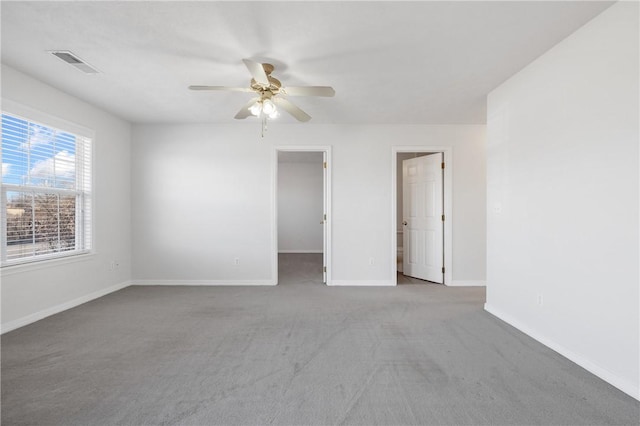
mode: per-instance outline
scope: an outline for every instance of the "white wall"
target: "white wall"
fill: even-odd
[[[65,260],[1,268],[1,281],[2,310],[1,315],[3,332],[42,317],[127,284],[131,277],[130,204],[130,145],[131,129],[128,123],[65,93],[59,91],[14,69],[2,65],[2,99],[18,103],[27,108],[91,129],[95,132],[93,173],[94,185],[94,231],[93,236],[94,254],[73,258],[72,262]],[[120,266],[115,270],[109,270],[109,264],[114,259]],[[100,78],[95,76],[84,77],[79,74],[77,78]]]
[[[227,125],[135,125],[133,129],[132,169],[133,277],[142,282],[170,282],[269,283],[275,273],[271,269],[271,192],[273,147],[283,145],[332,145],[333,209],[332,277],[335,282],[349,284],[390,284],[395,276],[395,263],[390,257],[392,245],[391,210],[397,202],[391,199],[391,149],[392,145],[453,146],[454,269],[453,280],[485,280],[485,259],[484,220],[486,212],[484,164],[485,126],[379,126],[292,124],[276,123],[270,124],[268,135],[261,140],[259,127],[242,123]],[[236,257],[240,258],[240,265],[233,265]],[[371,257],[375,259],[374,265],[368,264]]]
[[[637,3],[620,2],[614,5],[492,92],[488,99],[488,231],[487,310],[519,328],[638,399],[639,377],[639,207],[638,7]]]
[[[323,227],[321,223],[323,212],[323,158],[322,153],[305,153],[301,155],[297,153],[287,153],[287,160],[278,162],[278,252],[310,252],[321,253],[323,249]]]

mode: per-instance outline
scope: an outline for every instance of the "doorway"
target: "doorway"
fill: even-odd
[[[330,284],[330,198],[330,147],[296,147],[275,147],[273,158],[272,204],[273,212],[272,218],[273,234],[273,283]]]
[[[391,230],[392,240],[391,254],[395,283],[426,283],[433,282],[447,285],[451,282],[452,262],[452,217],[451,213],[452,153],[450,147],[433,147],[405,146],[407,147],[392,147],[392,226]]]

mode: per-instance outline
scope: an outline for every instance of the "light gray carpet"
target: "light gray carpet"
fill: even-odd
[[[397,276],[397,283],[398,285],[411,284],[437,284],[435,283],[419,279],[404,275],[398,271]]]
[[[639,424],[639,403],[482,310],[485,295],[482,288],[449,288],[438,284],[406,285],[393,288],[337,288],[320,285],[317,256],[293,256],[283,259],[280,271],[282,284],[276,287],[131,287],[2,336],[2,420],[4,425],[45,424],[67,425],[158,424],[213,425],[320,424],[407,425],[411,424],[572,425]]]

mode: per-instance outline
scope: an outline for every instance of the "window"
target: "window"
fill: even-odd
[[[91,139],[27,120],[16,116],[3,113],[1,122],[2,136],[0,155],[2,166],[1,195],[2,234],[1,262],[3,266],[84,253],[91,249]]]

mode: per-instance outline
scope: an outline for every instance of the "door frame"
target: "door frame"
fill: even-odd
[[[391,223],[391,239],[392,243],[390,260],[393,273],[392,281],[393,285],[397,285],[397,244],[398,240],[397,235],[398,230],[397,227],[397,159],[398,153],[442,153],[445,166],[443,180],[443,194],[444,200],[443,204],[445,219],[443,233],[444,231],[444,265],[445,269],[444,280],[444,285],[449,285],[452,281],[452,252],[453,254],[452,224],[453,172],[453,147],[433,146],[418,145],[412,146],[392,146],[391,165],[391,198],[392,202]]]
[[[326,262],[326,280],[325,285],[331,285],[332,278],[331,273],[332,258],[331,254],[332,240],[332,209],[331,205],[332,195],[331,191],[332,187],[332,168],[331,145],[320,146],[316,145],[311,146],[273,146],[272,155],[272,176],[271,187],[272,191],[271,208],[271,215],[272,221],[271,225],[272,235],[272,285],[278,285],[278,152],[323,152],[326,159],[326,178],[324,184],[323,194],[325,202],[327,218],[324,222],[326,235],[325,244],[323,248],[324,258]]]

